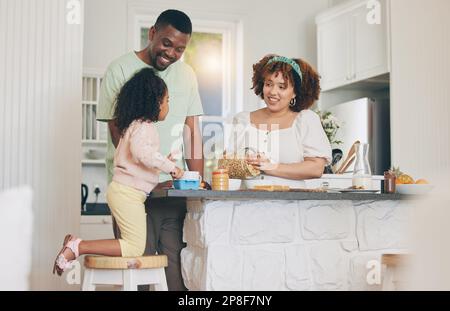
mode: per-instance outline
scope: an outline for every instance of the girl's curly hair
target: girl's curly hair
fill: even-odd
[[[145,68],[138,72],[129,80],[124,84],[117,97],[117,102],[115,110],[114,117],[117,126],[120,131],[121,135],[123,135],[131,123],[135,120],[137,120],[157,122],[160,111],[160,105],[167,92],[167,87],[165,82],[150,68]]]
[[[257,63],[253,65],[253,76],[252,81],[255,94],[263,99],[264,99],[263,90],[265,79],[268,75],[278,72],[282,74],[284,79],[288,81],[290,85],[294,85],[294,91],[296,95],[296,103],[294,107],[289,108],[296,113],[309,108],[319,99],[321,89],[320,84],[320,76],[308,63],[300,59],[293,59],[300,67],[303,77],[302,81],[298,74],[294,71],[290,65],[282,62],[275,62],[268,64],[269,60],[278,55],[267,55]]]

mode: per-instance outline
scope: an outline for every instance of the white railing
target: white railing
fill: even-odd
[[[83,151],[82,164],[94,164],[101,165],[105,163],[104,158],[92,158],[93,153],[88,153],[93,149],[98,153],[99,149],[101,153],[106,153],[107,133],[107,124],[103,122],[98,122],[96,119],[100,92],[100,87],[103,74],[100,70],[85,70],[83,74],[82,81],[82,139],[81,137]]]
[[[93,143],[106,144],[107,136],[107,128],[106,123],[96,121],[98,100],[99,101],[100,86],[102,78],[102,74],[90,72],[83,74],[82,87],[83,92],[82,97],[82,143]]]

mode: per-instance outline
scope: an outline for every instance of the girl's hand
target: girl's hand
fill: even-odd
[[[169,174],[175,179],[179,179],[183,177],[182,176],[184,175],[184,170],[180,169],[181,168],[176,167],[174,171]]]
[[[275,170],[278,166],[278,164],[274,163],[272,163],[270,159],[266,157],[263,152],[262,154],[258,153],[257,155],[252,155],[246,158],[246,162],[249,164],[262,171],[268,171]]]

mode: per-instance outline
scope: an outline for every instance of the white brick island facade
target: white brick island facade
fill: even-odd
[[[408,250],[406,233],[409,216],[412,209],[412,201],[394,200],[286,200],[254,199],[222,199],[188,198],[183,236],[187,246],[181,253],[183,278],[188,289],[212,291],[219,290],[274,290],[279,291],[328,290],[378,290],[380,285],[369,285],[366,279],[369,269],[365,266],[372,260],[380,260],[381,254],[388,253],[401,253]]]

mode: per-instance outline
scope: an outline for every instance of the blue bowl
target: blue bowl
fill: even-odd
[[[173,183],[173,187],[178,190],[198,190],[200,186],[200,181],[198,180],[174,180]]]

